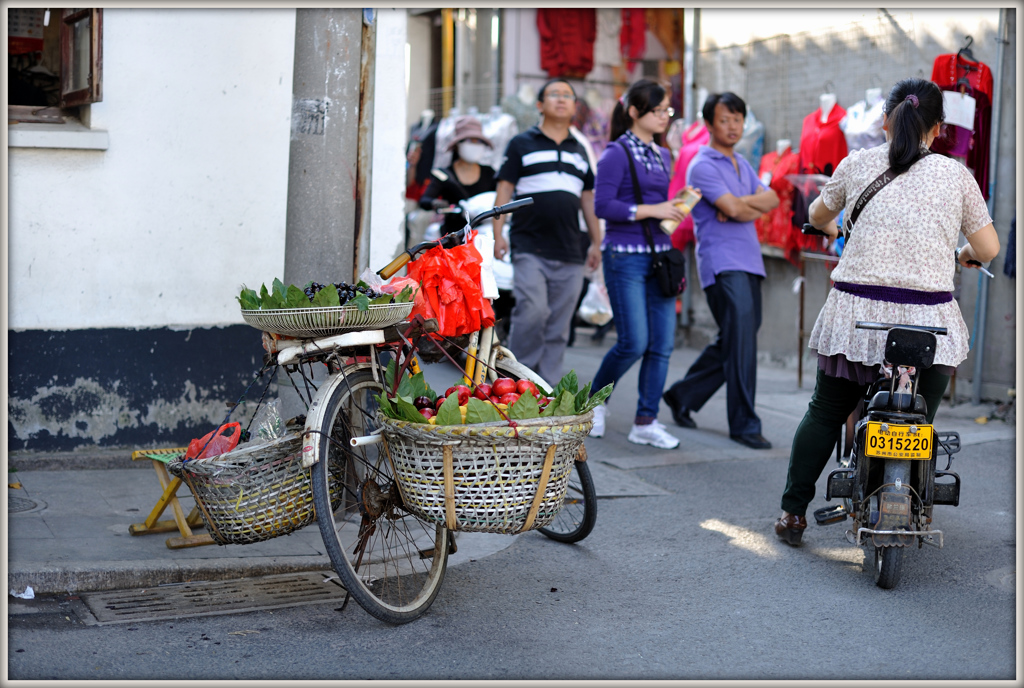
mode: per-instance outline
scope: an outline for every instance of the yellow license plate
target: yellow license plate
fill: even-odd
[[[866,427],[864,452],[866,456],[911,460],[930,460],[933,454],[934,434],[933,425],[909,425],[875,422],[867,422]],[[911,428],[916,428],[916,432],[911,433]]]

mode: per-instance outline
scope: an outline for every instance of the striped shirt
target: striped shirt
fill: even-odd
[[[537,125],[512,138],[509,143],[497,177],[499,181],[506,181],[515,185],[514,198],[533,197],[534,204],[513,212],[510,227],[510,242],[513,255],[519,252],[533,254],[549,259],[579,264],[584,263],[584,255],[580,249],[579,213],[581,208],[580,199],[583,192],[594,188],[594,173],[588,161],[586,149],[570,134],[558,145],[543,133]]]

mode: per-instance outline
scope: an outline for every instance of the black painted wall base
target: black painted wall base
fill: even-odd
[[[261,369],[263,352],[260,332],[247,325],[190,329],[96,329],[61,331],[8,331],[8,377],[9,390],[8,451],[82,451],[92,447],[145,448],[183,446],[220,424],[228,411],[226,402],[236,402]],[[257,400],[269,378],[268,373],[250,389],[248,399]],[[231,419],[245,423],[244,406],[234,412]]]

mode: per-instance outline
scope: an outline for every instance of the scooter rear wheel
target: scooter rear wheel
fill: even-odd
[[[901,547],[876,547],[874,554],[874,576],[876,585],[884,589],[892,589],[898,584],[901,575],[905,548]]]

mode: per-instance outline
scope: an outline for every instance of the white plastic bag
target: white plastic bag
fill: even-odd
[[[596,326],[601,326],[612,320],[613,314],[609,298],[604,284],[596,281],[591,281],[579,308],[578,315],[583,321]]]

